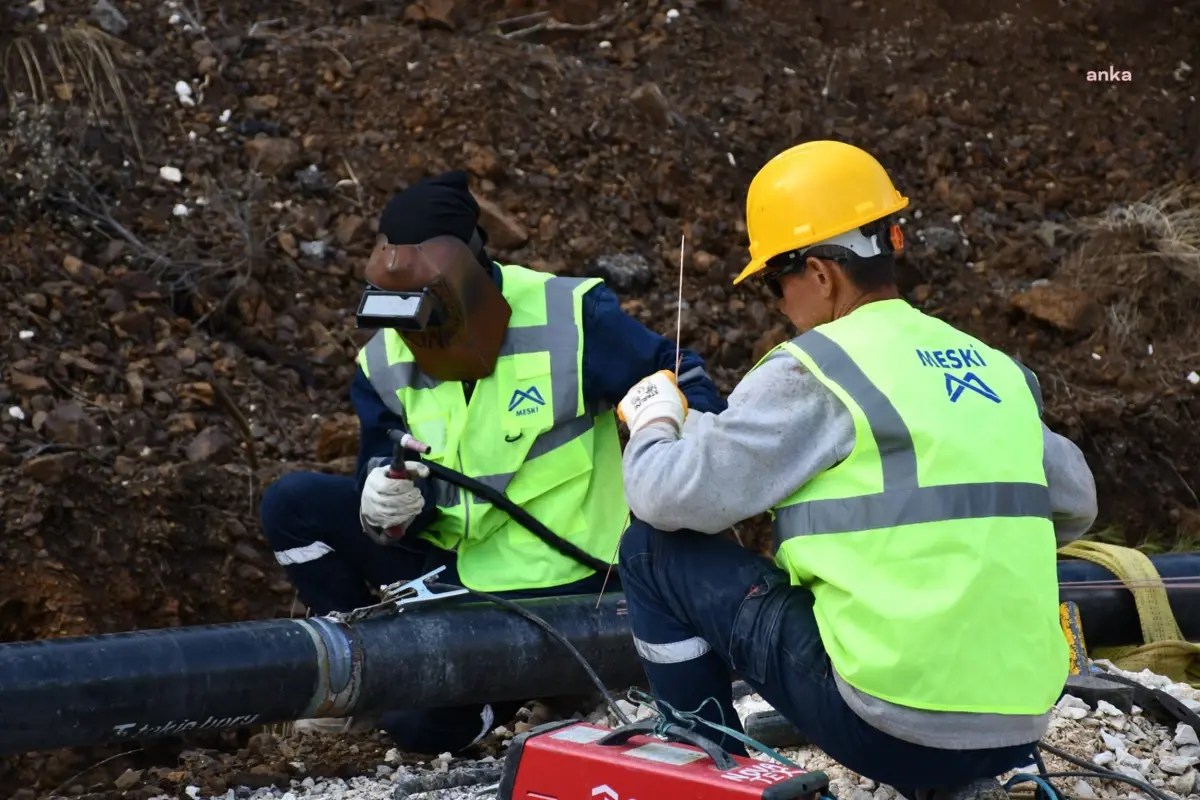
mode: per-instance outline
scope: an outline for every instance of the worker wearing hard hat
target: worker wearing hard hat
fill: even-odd
[[[655,696],[681,711],[701,710],[703,718],[737,727],[728,675],[732,667],[816,746],[863,775],[920,798],[1005,797],[994,776],[1030,763],[1068,674],[1068,651],[1059,623],[1056,548],[1086,532],[1097,514],[1094,480],[1079,448],[1041,423],[1042,398],[1036,376],[1008,355],[906,303],[895,286],[893,258],[904,242],[893,216],[908,205],[877,160],[859,148],[831,140],[792,147],[769,161],[750,183],[746,209],[751,261],[735,281],[764,280],[801,334],[768,353],[737,385],[721,415],[688,410],[668,370],[644,378],[618,405],[632,435],[623,457],[627,501],[641,523],[627,530],[620,549],[620,568],[636,645]],[[773,516],[775,563],[715,534],[766,510]]]
[[[364,271],[369,286],[358,311],[359,323],[378,330],[360,351],[350,397],[361,426],[356,475],[297,472],[284,476],[265,491],[260,512],[266,538],[303,601],[315,614],[350,611],[378,602],[374,589],[446,567],[437,579],[490,593],[525,596],[595,593],[600,589],[628,518],[620,477],[620,443],[613,405],[646,373],[676,363],[676,345],[623,312],[618,298],[600,279],[558,276],[493,261],[465,172],[457,170],[422,180],[393,197],[380,216],[380,237]],[[340,732],[365,724],[380,724],[403,750],[436,753],[458,750],[515,713],[520,703],[385,713],[382,720],[333,718],[302,721],[304,730]],[[680,384],[693,405],[719,412],[725,404],[696,353],[683,350]],[[533,535],[501,506],[430,471],[432,466],[461,472],[548,527],[565,550]],[[421,460],[404,461],[405,473],[392,472],[393,441],[388,432],[404,431],[429,447]]]

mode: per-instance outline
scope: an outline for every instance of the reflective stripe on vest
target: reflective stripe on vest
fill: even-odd
[[[912,435],[889,399],[872,383],[842,347],[820,332],[813,329],[787,344],[805,352],[833,382],[837,382],[863,411],[879,450],[884,488],[882,493],[847,498],[810,500],[775,509],[774,546],[799,536],[896,528],[903,525],[950,520],[1001,517],[1051,517],[1048,488],[1034,483],[977,483],[924,486],[918,485],[917,460]],[[1014,359],[1024,375],[1041,413],[1042,397],[1035,375]]]
[[[545,352],[549,353],[552,391],[555,414],[554,425],[537,437],[526,456],[527,461],[545,454],[581,436],[593,428],[595,416],[608,408],[587,408],[582,416],[578,414],[581,380],[578,368],[579,331],[574,316],[574,291],[587,278],[553,278],[545,284],[546,324],[509,328],[501,345],[500,356]],[[364,347],[369,380],[389,410],[407,422],[405,410],[397,394],[402,389],[431,389],[442,383],[419,371],[415,362],[409,361],[389,365],[386,332],[381,330]],[[433,480],[437,506],[449,508],[462,502],[459,488],[440,480]],[[479,482],[503,493],[516,474],[511,472],[474,477]]]

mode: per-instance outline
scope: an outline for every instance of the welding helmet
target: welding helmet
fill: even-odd
[[[492,374],[512,311],[492,276],[497,267],[486,253],[487,234],[478,226],[479,206],[469,189],[466,171],[455,170],[425,178],[392,197],[380,215],[377,244],[368,262],[365,278],[370,285],[359,306],[359,327],[392,328],[404,339],[422,373],[441,381],[475,381]]]
[[[838,141],[812,141],[789,148],[768,161],[752,180],[747,196],[746,221],[751,261],[733,281],[736,285],[750,276],[767,271],[777,275],[792,263],[802,264],[807,256],[837,260],[844,258],[869,258],[897,252],[904,246],[899,227],[892,223],[891,216],[910,203],[896,189],[884,168],[874,157],[858,147]]]
[[[393,245],[381,233],[364,274],[369,286],[359,305],[358,320],[359,327],[392,328],[403,338],[421,372],[439,381],[470,381],[482,379],[493,372],[511,315],[511,307],[470,246],[454,236],[439,236],[415,245]]]

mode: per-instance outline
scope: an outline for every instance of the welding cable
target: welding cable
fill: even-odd
[[[1123,782],[1134,786],[1159,800],[1180,800],[1148,783],[1105,768],[1077,757],[1065,751],[1040,741],[1038,747],[1049,753],[1082,769],[1078,772],[1044,773],[1041,777],[1048,779],[1056,777],[1074,777]]]
[[[1037,747],[1033,748],[1033,755],[1035,763],[1038,769],[1038,774],[1044,776],[1048,771],[1043,758]]]
[[[1179,800],[1181,799],[1157,789],[1147,782],[1132,778],[1116,772],[1111,772],[1083,771],[1057,772],[1046,773],[1046,778],[1078,778],[1122,782],[1138,788],[1149,795],[1164,800]]]
[[[598,559],[557,534],[507,497],[504,493],[462,473],[431,461],[422,461],[433,476],[489,501],[496,507],[504,511],[544,543],[561,554],[597,572],[603,572],[615,568],[609,563]]]
[[[589,662],[567,638],[537,614],[506,598],[466,587],[442,583],[428,583],[428,587],[435,590],[442,589],[464,590],[472,596],[497,605],[513,612],[536,624],[549,634],[552,638],[566,648],[583,668],[591,681],[597,688],[606,703],[623,725],[627,725],[633,723],[620,708]]]

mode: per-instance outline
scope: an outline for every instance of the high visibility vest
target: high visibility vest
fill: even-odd
[[[868,304],[781,345],[843,402],[853,417],[856,443],[848,458],[809,481],[772,510],[777,564],[814,593],[816,622],[831,662],[845,682],[870,695],[899,705],[928,710],[1025,715],[1044,714],[1058,699],[1068,672],[1068,649],[1059,624],[1056,546],[1043,461],[1042,398],[1036,377],[1020,363],[947,324],[896,299]]]
[[[420,371],[402,337],[392,329],[380,330],[361,350],[357,361],[386,406],[403,420],[412,435],[432,448],[424,459],[452,468],[499,491],[561,537],[606,563],[612,559],[627,519],[621,468],[621,451],[614,409],[585,403],[582,393],[582,296],[601,280],[557,277],[518,266],[502,265],[502,291],[513,313],[492,375],[476,382],[468,404],[462,382],[438,382]],[[557,586],[586,578],[595,571],[552,549],[489,502],[438,479],[433,479],[439,515],[419,536],[445,550],[457,549],[458,574],[465,587],[492,592]]]

